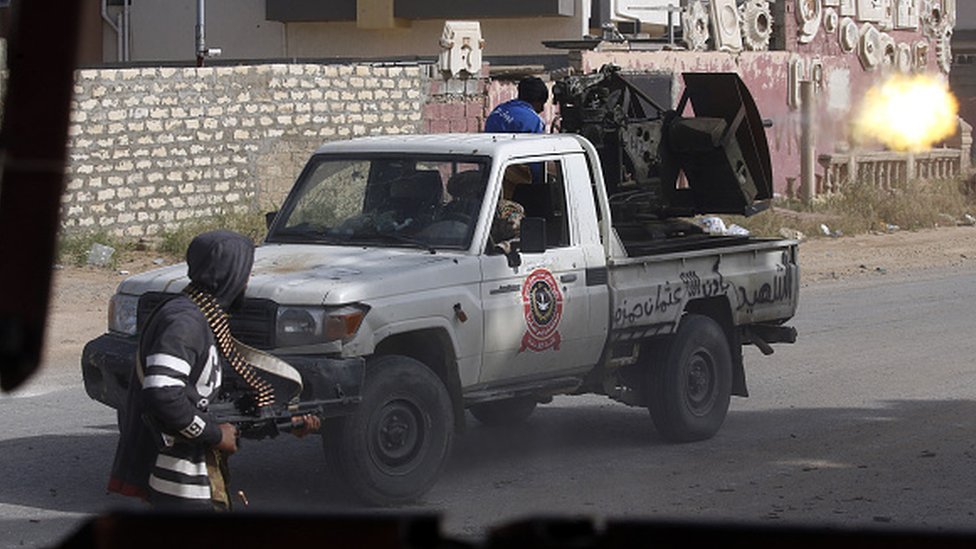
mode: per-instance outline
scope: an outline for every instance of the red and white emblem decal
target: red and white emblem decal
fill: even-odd
[[[544,269],[537,269],[530,274],[525,281],[522,288],[522,298],[527,329],[523,337],[519,351],[531,350],[537,352],[549,349],[559,350],[561,339],[557,329],[562,315],[563,299],[556,281],[551,272]]]

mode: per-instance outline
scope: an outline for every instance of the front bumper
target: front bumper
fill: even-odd
[[[346,415],[359,403],[365,372],[365,361],[361,358],[332,358],[304,355],[276,355],[300,372],[303,382],[303,388],[300,398],[302,403],[315,403],[324,418]],[[129,383],[134,370],[138,345],[138,339],[107,333],[89,342],[82,352],[81,365],[85,389],[90,398],[118,410],[125,405]]]

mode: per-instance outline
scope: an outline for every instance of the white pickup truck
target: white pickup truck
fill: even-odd
[[[727,414],[731,395],[747,396],[741,346],[752,342],[768,354],[772,343],[794,341],[795,331],[783,325],[796,311],[799,285],[796,242],[704,233],[692,223],[670,219],[655,223],[615,218],[597,151],[589,140],[577,135],[454,134],[365,138],[325,144],[312,156],[258,249],[244,305],[232,313],[232,332],[245,343],[283,358],[301,373],[305,385],[300,399],[325,418],[323,436],[327,463],[358,498],[378,505],[412,500],[432,487],[469,412],[484,424],[522,421],[554,395],[596,393],[648,410],[660,436],[673,441],[696,441],[715,435]],[[154,306],[187,285],[186,267],[182,263],[124,279],[112,301],[108,333],[87,344],[81,361],[89,396],[116,408],[123,404],[140,326]],[[498,201],[505,196],[524,208],[519,238],[506,254],[493,237]],[[514,184],[512,175],[522,172],[536,181]]]

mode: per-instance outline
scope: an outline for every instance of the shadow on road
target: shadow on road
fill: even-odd
[[[8,504],[50,511],[73,513],[89,513],[112,507],[114,503],[106,494],[106,486],[117,439],[114,430],[103,429],[99,425],[89,434],[47,435],[5,440],[0,443],[0,469],[4,472],[0,479],[0,504]]]
[[[828,519],[845,519],[844,501],[868,503],[884,521],[885,508],[909,495],[953,502],[965,497],[972,504],[971,472],[976,463],[976,423],[976,401],[893,401],[880,408],[799,409],[732,412],[718,437],[693,444],[669,444],[656,434],[645,410],[617,406],[544,406],[526,423],[501,429],[483,427],[470,420],[467,432],[457,439],[453,455],[439,484],[417,508],[455,510],[455,505],[480,506],[494,500],[505,509],[552,504],[560,512],[662,512],[675,516],[689,512],[745,510],[756,518],[776,518],[816,507],[818,502],[839,503],[824,514]],[[318,442],[284,439],[247,446],[233,460],[235,488],[245,489],[254,509],[297,510],[347,509],[350,504],[330,491]]]
[[[678,445],[666,443],[656,435],[645,410],[621,406],[559,404],[541,407],[527,423],[501,429],[483,427],[470,420],[467,432],[458,439],[443,478],[418,509],[437,509],[494,504],[515,513],[530,501],[535,505],[553,505],[553,511],[618,514],[623,510],[672,516],[746,513],[756,518],[839,516],[886,517],[896,514],[885,508],[905,499],[945,502],[949,522],[966,519],[973,508],[972,471],[976,463],[976,401],[892,401],[879,408],[822,408],[732,412],[719,435],[709,441]],[[0,442],[0,503],[68,513],[95,513],[114,507],[133,505],[130,499],[104,493],[117,437],[106,425],[82,435],[24,437]],[[243,441],[241,451],[231,459],[232,487],[244,490],[254,510],[295,511],[349,510],[350,504],[331,491],[318,437],[303,439],[283,436],[273,441]],[[926,504],[919,517],[945,511],[937,503]]]

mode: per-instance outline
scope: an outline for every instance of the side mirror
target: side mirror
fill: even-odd
[[[265,213],[266,228],[270,230],[271,226],[273,223],[279,211],[273,211]]]
[[[546,252],[546,222],[545,218],[535,217],[526,217],[521,220],[520,237],[520,249],[521,253],[533,254]]]

